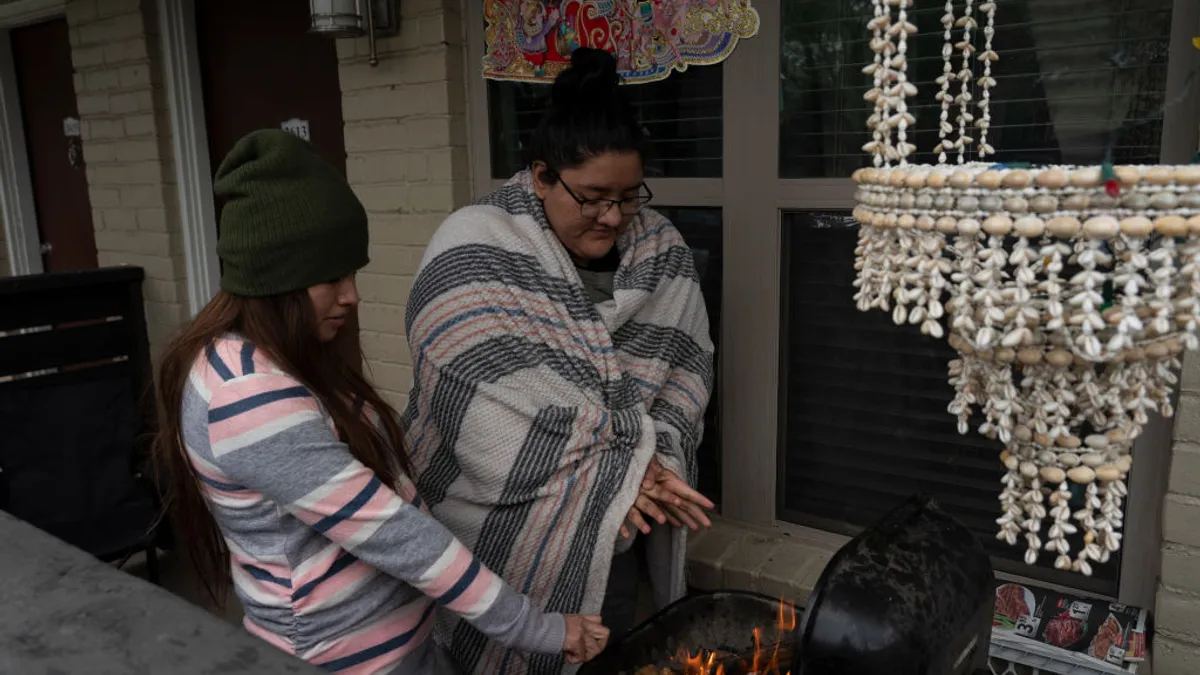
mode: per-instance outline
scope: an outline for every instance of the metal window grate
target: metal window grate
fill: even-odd
[[[651,139],[653,151],[647,170],[649,177],[688,178],[709,178],[722,176],[723,144],[723,67],[719,65],[695,66],[657,82],[631,86],[627,89],[639,111],[641,121]],[[544,84],[488,81],[488,92],[492,177],[499,179],[507,178],[527,165],[526,149],[529,137],[539,122],[547,103],[550,87]]]
[[[1084,4],[1060,0],[1013,0],[999,4],[994,44],[1001,60],[993,66],[992,125],[989,140],[998,151],[995,160],[1039,163],[1098,163],[1121,123],[1151,115],[1164,103],[1173,0],[1095,0]],[[870,0],[784,0],[783,21],[780,168],[783,178],[843,177],[871,160],[860,148],[870,139],[864,123],[870,111],[862,96],[870,84],[860,69],[872,59],[865,23],[873,15]],[[934,163],[940,107],[934,97],[941,87],[934,82],[942,73],[942,1],[918,2],[908,13],[921,32],[909,40],[909,77],[919,87],[919,95],[909,103],[918,125],[907,134],[920,151],[909,160],[918,163]],[[1160,155],[1162,120],[1133,129],[1116,141],[1114,159],[1122,163],[1155,163]],[[962,15],[963,1],[954,0],[957,15]],[[962,65],[958,54],[952,63],[956,72]],[[973,31],[976,44],[982,44],[981,31]],[[972,58],[977,77],[981,65]]]

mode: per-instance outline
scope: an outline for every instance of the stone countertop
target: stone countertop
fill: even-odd
[[[233,675],[315,675],[322,672],[175,596],[165,590],[123,572],[7,514],[0,511],[0,675]]]

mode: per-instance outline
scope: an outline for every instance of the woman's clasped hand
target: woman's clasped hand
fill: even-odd
[[[651,528],[648,519],[662,525],[668,523],[675,527],[687,527],[692,530],[712,527],[706,511],[714,508],[714,504],[700,493],[693,489],[677,474],[663,467],[655,457],[649,465],[634,504],[621,528],[621,536],[626,537],[632,536],[631,525],[644,534],[649,534]]]
[[[607,644],[609,636],[609,629],[602,624],[600,616],[582,615],[566,615],[566,636],[563,653],[568,664],[579,664],[593,659],[603,651]]]

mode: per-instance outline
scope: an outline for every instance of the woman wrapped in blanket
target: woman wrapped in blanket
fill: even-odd
[[[413,484],[397,414],[353,365],[361,353],[348,358],[342,327],[358,300],[354,273],[369,262],[366,212],[342,177],[307,142],[282,131],[255,131],[239,142],[219,168],[214,187],[224,199],[218,252],[223,263],[221,291],[163,353],[159,383],[161,428],[154,455],[169,483],[169,503],[198,572],[215,603],[223,604],[230,583],[244,605],[244,629],[279,648],[333,673],[424,674],[458,672],[430,638],[436,612],[452,613],[507,648],[554,655],[577,663],[601,651],[608,635],[597,618],[545,613],[486,568],[430,514]]]
[[[532,139],[530,167],[484,199],[451,215],[433,236],[415,280],[405,318],[416,380],[403,418],[421,492],[435,515],[488,565],[546,611],[600,614],[616,635],[633,625],[642,562],[659,607],[683,595],[686,529],[710,526],[704,511],[713,505],[695,490],[695,454],[713,381],[713,345],[692,253],[674,227],[646,205],[652,195],[642,179],[648,139],[620,83],[612,55],[581,48],[552,86],[550,106]],[[439,621],[439,637],[466,671],[477,674],[540,675],[564,671],[556,655],[525,656],[486,641],[476,628],[448,616]]]

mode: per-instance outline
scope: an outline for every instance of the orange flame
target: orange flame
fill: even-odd
[[[754,651],[750,663],[741,661],[742,671],[748,675],[790,675],[790,670],[781,670],[779,650],[784,636],[795,628],[797,624],[794,605],[781,599],[773,638],[768,645],[764,645],[764,628],[756,626],[753,630]],[[694,654],[688,649],[680,648],[674,659],[677,669],[682,666],[682,675],[725,675],[726,671],[724,663],[718,663],[718,653],[707,649],[701,649]]]

